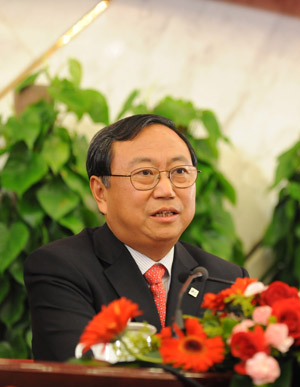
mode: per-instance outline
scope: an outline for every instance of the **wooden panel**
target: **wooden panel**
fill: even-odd
[[[243,5],[263,9],[273,11],[275,12],[293,16],[300,17],[300,0],[217,0],[220,1]]]
[[[179,387],[185,385],[173,375],[158,368],[138,368],[136,369],[123,367],[107,367],[87,366],[64,363],[36,362],[31,362],[19,360],[0,359],[0,386],[29,387],[97,387],[101,386],[122,387],[126,386],[135,387],[154,387]],[[200,382],[203,386],[212,387],[228,387],[231,374],[195,374],[187,375]]]

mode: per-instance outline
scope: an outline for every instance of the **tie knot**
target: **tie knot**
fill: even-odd
[[[164,265],[160,264],[155,264],[149,269],[145,272],[144,276],[149,284],[151,285],[161,283],[163,277],[166,271],[166,269]]]

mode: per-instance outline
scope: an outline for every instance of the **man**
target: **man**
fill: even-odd
[[[211,276],[233,281],[238,277],[247,276],[247,272],[239,266],[229,263],[198,248],[178,241],[181,235],[193,218],[195,210],[195,182],[198,174],[195,153],[185,136],[177,131],[171,120],[155,115],[138,115],[126,118],[101,130],[91,142],[87,158],[87,168],[92,192],[100,211],[105,215],[106,223],[103,227],[83,230],[80,234],[53,242],[33,252],[25,262],[25,282],[27,286],[32,317],[33,339],[33,352],[35,359],[63,361],[74,356],[75,347],[84,328],[103,305],[123,296],[138,304],[143,313],[135,321],[146,321],[160,329],[173,322],[179,293],[182,283],[178,277],[180,273],[188,273],[199,265],[205,267]],[[182,304],[184,313],[197,316],[201,314],[200,307],[204,292],[217,292],[228,285],[209,280],[205,282],[195,281],[192,292],[184,296]],[[153,285],[149,276],[153,266],[161,271],[162,278]],[[159,297],[151,292],[158,289]]]

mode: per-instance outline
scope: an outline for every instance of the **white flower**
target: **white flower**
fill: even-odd
[[[254,282],[250,284],[249,284],[245,290],[244,295],[247,297],[249,297],[253,295],[258,294],[262,292],[268,288],[261,282],[257,281],[258,282]]]

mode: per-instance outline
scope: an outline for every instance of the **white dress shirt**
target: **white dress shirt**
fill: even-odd
[[[169,286],[170,286],[172,266],[174,257],[174,247],[167,253],[165,257],[158,261],[154,261],[150,258],[126,245],[125,245],[128,250],[138,266],[142,274],[142,275],[155,264],[161,264],[165,266],[166,270],[166,271],[162,279],[163,285],[166,292],[166,296],[168,294]]]

